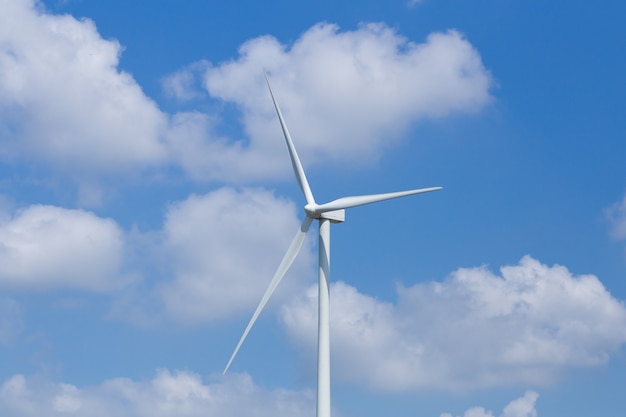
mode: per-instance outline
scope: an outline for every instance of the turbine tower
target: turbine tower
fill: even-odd
[[[276,272],[231,356],[223,372],[226,373],[253,325],[269,299],[295,259],[302,246],[309,228],[313,220],[318,220],[319,226],[319,276],[318,321],[318,360],[317,383],[317,417],[330,417],[330,339],[329,335],[330,271],[330,223],[339,223],[345,221],[345,209],[391,199],[438,190],[443,187],[433,187],[381,194],[343,197],[324,204],[317,204],[314,198],[298,155],[275,97],[268,77],[266,72],[265,77],[282,129],[289,153],[296,178],[306,201],[304,208],[306,216],[278,267]]]

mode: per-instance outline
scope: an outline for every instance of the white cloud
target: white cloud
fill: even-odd
[[[181,112],[171,117],[169,129],[165,135],[171,159],[184,169],[187,175],[196,180],[216,179],[228,183],[233,183],[249,181],[257,181],[276,175],[276,167],[269,162],[289,165],[288,158],[285,149],[276,149],[277,155],[265,155],[255,152],[243,152],[244,146],[241,141],[234,142],[225,137],[218,136],[216,132],[216,125],[220,122],[217,118],[208,114],[200,112]],[[280,137],[275,137],[275,142],[280,145]]]
[[[132,76],[118,68],[122,48],[116,40],[104,40],[91,20],[47,13],[33,0],[0,0],[0,134],[4,141],[0,157],[51,167],[75,178],[81,185],[81,197],[90,204],[99,203],[101,190],[97,187],[100,174],[123,175],[175,165],[195,179],[226,181],[253,181],[286,173],[289,167],[279,128],[261,73],[263,66],[268,68],[298,145],[309,165],[328,158],[362,163],[369,158],[375,158],[415,122],[423,118],[443,116],[456,111],[470,112],[482,109],[490,100],[491,77],[482,64],[478,52],[458,32],[434,33],[422,44],[414,44],[382,24],[367,24],[354,31],[341,31],[335,25],[317,24],[307,31],[289,48],[270,36],[255,38],[242,45],[238,59],[215,66],[201,60],[163,79],[165,91],[183,101],[199,97],[196,73],[205,71],[209,95],[238,105],[243,111],[244,137],[226,138],[215,133],[220,121],[216,114],[197,112],[169,114],[161,111],[155,102],[145,95]]]
[[[124,237],[122,231],[113,220],[100,218],[90,212],[79,210],[70,210],[52,206],[34,205],[17,212],[14,216],[0,220],[0,286],[22,289],[42,289],[64,287],[96,291],[106,291],[118,288],[128,282],[129,277],[122,275],[120,271],[123,262],[124,248]]]
[[[162,248],[163,258],[174,276],[173,280],[162,285],[159,290],[169,313],[182,319],[211,321],[242,312],[252,312],[262,295],[300,223],[293,203],[276,197],[272,193],[257,189],[245,189],[239,192],[229,188],[223,188],[202,196],[193,195],[187,199],[171,206],[167,213],[163,231],[164,241]],[[281,284],[278,295],[286,290],[299,286],[307,275],[312,273],[310,249],[305,246],[289,274]]]
[[[168,115],[160,110],[155,102],[146,96],[131,75],[118,69],[122,48],[116,40],[102,39],[93,22],[87,19],[78,20],[68,15],[53,15],[42,11],[38,4],[28,0],[18,1],[0,0],[3,12],[0,16],[0,127],[3,143],[0,158],[42,162],[75,178],[80,185],[80,202],[89,205],[98,205],[103,195],[97,180],[100,174],[123,175],[170,164],[189,163],[188,169],[193,177],[198,159],[202,157],[205,164],[218,161],[227,157],[219,153],[222,149],[211,144],[219,142],[219,138],[209,141],[212,132],[206,122],[212,118],[201,113],[192,118],[187,114]],[[173,94],[188,98],[191,94],[184,75],[170,77],[165,83]],[[186,71],[201,71],[200,64],[193,64]]]
[[[622,201],[614,204],[608,208],[604,211],[605,216],[609,223],[610,227],[610,232],[612,236],[616,239],[626,239],[626,194]]]
[[[314,406],[313,393],[283,390],[266,391],[256,385],[249,376],[244,374],[232,375],[210,383],[204,383],[199,375],[189,372],[161,370],[149,381],[135,381],[124,378],[110,379],[97,386],[80,388],[70,384],[56,383],[36,378],[28,378],[22,375],[15,375],[5,381],[0,387],[0,414],[15,417],[65,416],[100,417],[117,416],[121,417],[218,416],[244,416],[253,415],[257,417],[272,416],[309,416]]]
[[[256,417],[273,416],[309,416],[314,414],[314,392],[279,389],[268,391],[256,385],[248,374],[231,374],[225,377],[212,377],[210,382],[204,382],[200,376],[192,372],[161,369],[150,380],[136,381],[126,378],[109,379],[96,386],[78,387],[71,384],[54,382],[38,377],[28,377],[18,374],[6,379],[0,386],[0,414],[15,417],[63,416],[100,417],[114,416],[125,417],[212,416],[245,416],[252,415]],[[510,402],[503,410],[499,417],[536,417],[535,404],[539,394],[528,390],[523,396]],[[492,413],[481,407],[473,407],[464,412],[463,417],[493,417]],[[449,413],[442,413],[439,417],[454,417]]]
[[[536,392],[532,391],[527,391],[523,397],[514,400],[505,407],[500,417],[536,417],[537,413],[535,409],[535,403],[539,396]]]
[[[178,100],[184,102],[203,97],[206,93],[198,80],[206,70],[210,64],[206,61],[198,61],[178,71],[163,78],[162,83],[165,93]]]
[[[0,287],[23,290],[74,289],[92,291],[110,291],[125,287],[125,292],[116,294],[112,315],[147,325],[165,315],[188,321],[213,321],[244,313],[252,313],[300,224],[299,216],[293,203],[262,189],[242,189],[222,188],[204,195],[192,195],[185,200],[169,205],[162,230],[144,233],[137,231],[126,233],[111,219],[101,218],[90,212],[43,205],[34,205],[0,217]],[[307,278],[313,278],[311,244],[306,244],[277,292],[276,299],[280,300],[297,289],[301,290]],[[126,272],[130,263],[135,261],[144,268],[143,275],[154,277],[140,286],[129,286],[137,283],[136,274]],[[0,322],[0,340],[5,326]]]
[[[533,391],[527,391],[523,396],[510,402],[504,409],[500,417],[537,417],[537,412],[535,408],[535,403],[538,397],[537,393]],[[463,415],[463,417],[494,417],[491,411],[487,411],[482,407],[474,407],[467,410]],[[439,417],[453,417],[453,415],[449,413],[442,413]]]
[[[480,110],[491,101],[490,89],[493,84],[492,78],[482,64],[479,54],[459,32],[432,33],[421,45],[411,42],[383,24],[366,24],[353,31],[340,31],[336,25],[318,24],[307,31],[288,48],[270,35],[253,39],[240,46],[238,59],[208,68],[206,79],[207,89],[212,96],[238,104],[243,110],[245,129],[250,139],[249,143],[237,151],[244,155],[251,153],[263,155],[265,161],[270,161],[277,155],[283,156],[280,130],[261,71],[264,66],[269,70],[274,89],[304,160],[310,164],[326,159],[361,161],[365,158],[376,158],[382,150],[389,146],[413,123],[427,117],[440,117],[456,112],[472,112]],[[264,168],[247,166],[247,170]],[[289,164],[275,165],[284,168]]]
[[[59,16],[43,13],[39,4],[28,0],[1,0],[0,7],[3,11],[0,17],[0,127],[4,143],[3,157],[28,156],[47,162],[57,168],[85,173],[102,172],[114,172],[158,163],[166,159],[166,149],[159,140],[160,133],[167,127],[167,118],[143,92],[130,75],[117,69],[121,47],[117,41],[101,39],[93,22],[87,19],[78,20],[68,15]]]
[[[544,385],[553,382],[570,369],[604,365],[626,341],[626,309],[623,303],[612,297],[597,278],[591,275],[574,276],[565,267],[557,265],[549,267],[526,255],[518,265],[501,267],[501,277],[482,267],[457,270],[442,282],[418,284],[408,288],[398,287],[398,304],[385,303],[363,294],[342,282],[332,286],[332,341],[334,373],[337,377],[383,390],[407,390],[431,387],[446,389],[465,389],[496,386],[527,384]],[[283,307],[282,317],[290,336],[311,352],[315,344],[316,291],[311,289],[303,300],[294,301]]]

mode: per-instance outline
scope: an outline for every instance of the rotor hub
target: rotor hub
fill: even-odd
[[[304,205],[304,210],[306,214],[308,217],[316,219],[320,217],[320,213],[317,212],[317,205],[315,204],[309,204],[311,203]]]

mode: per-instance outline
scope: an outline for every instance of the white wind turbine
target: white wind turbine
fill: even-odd
[[[345,197],[323,204],[316,204],[301,163],[272,89],[266,72],[265,78],[279,119],[290,156],[295,175],[306,201],[304,208],[306,216],[277,269],[277,270],[222,373],[226,373],[257,318],[285,274],[295,259],[302,246],[311,223],[315,218],[319,223],[319,287],[318,310],[318,351],[317,394],[317,417],[330,417],[330,379],[329,308],[330,296],[329,291],[330,269],[330,223],[339,223],[345,220],[345,209],[391,199],[438,190],[443,187],[433,187],[381,194]]]

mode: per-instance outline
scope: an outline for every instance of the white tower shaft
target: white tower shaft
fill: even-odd
[[[318,367],[317,376],[318,380],[317,391],[317,417],[330,417],[330,312],[330,219],[319,218],[319,278],[318,301]]]

